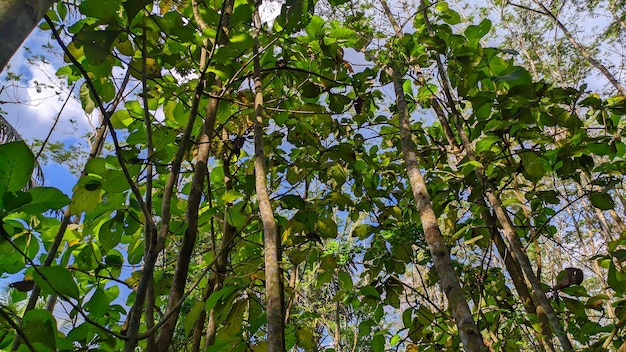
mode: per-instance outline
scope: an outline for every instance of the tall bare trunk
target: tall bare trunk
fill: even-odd
[[[424,232],[440,282],[440,286],[446,295],[453,316],[459,331],[460,337],[466,351],[481,351],[486,349],[481,334],[474,321],[464,292],[454,269],[445,241],[441,235],[440,231],[427,188],[419,167],[411,132],[408,110],[402,87],[402,77],[398,71],[393,69],[392,74],[397,106],[400,122],[400,139],[402,151],[406,165],[410,183]]]
[[[285,351],[284,312],[282,272],[280,265],[281,257],[281,244],[268,192],[263,137],[263,111],[264,105],[262,86],[258,39],[259,29],[261,25],[258,14],[256,9],[255,16],[257,28],[255,32],[253,53],[254,57],[255,116],[254,127],[255,155],[255,182],[260,214],[264,233],[264,251],[267,325],[268,343],[268,351],[280,352]]]

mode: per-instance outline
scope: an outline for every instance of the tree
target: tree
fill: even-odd
[[[621,298],[624,282],[619,214],[624,154],[622,96],[604,97],[586,89],[538,79],[509,50],[486,46],[483,41],[496,24],[487,19],[467,23],[446,2],[411,4],[395,3],[288,1],[272,26],[260,22],[256,3],[244,1],[85,1],[57,6],[44,20],[67,63],[56,74],[81,87],[78,95],[85,111],[99,111],[101,118],[97,139],[70,198],[51,188],[21,189],[32,171],[32,155],[22,142],[0,145],[0,191],[2,273],[21,273],[36,280],[24,313],[3,311],[0,319],[9,331],[0,337],[0,348],[38,349],[270,351],[435,350],[559,350],[617,348],[624,343]],[[546,296],[560,270],[578,265],[545,266],[547,256],[566,256],[601,224],[606,245],[594,250],[596,279],[573,282]],[[56,331],[54,305],[70,312],[68,330]],[[66,207],[62,220],[53,219],[47,211]],[[48,299],[48,311],[34,308],[42,296]],[[586,222],[562,215],[568,212],[585,216]],[[64,6],[73,6],[76,16],[68,17]],[[603,306],[614,308],[606,319]]]

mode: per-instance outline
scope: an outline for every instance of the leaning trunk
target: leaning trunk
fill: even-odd
[[[55,2],[54,0],[29,1],[21,0],[0,0],[0,38],[3,38],[0,42],[0,72],[4,69],[13,55],[18,49],[26,38],[40,21],[42,20],[48,10]]]

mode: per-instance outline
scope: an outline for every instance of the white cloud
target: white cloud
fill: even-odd
[[[24,44],[15,54],[11,60],[9,71],[23,78],[19,81],[6,81],[7,71],[0,75],[0,105],[0,109],[5,112],[4,116],[20,133],[26,139],[38,138],[44,139],[53,125],[55,118],[61,109],[71,89],[63,84],[64,80],[56,77],[55,73],[64,63],[52,54],[46,52],[42,46],[50,42],[49,33],[36,29],[27,39]],[[74,139],[83,135],[91,129],[86,115],[82,109],[80,103],[77,99],[78,86],[74,91],[74,95],[68,102],[63,110],[58,124],[52,136],[52,140],[63,140]],[[28,61],[34,55],[46,55],[47,62],[43,62],[39,60]],[[25,48],[30,48],[30,54]]]

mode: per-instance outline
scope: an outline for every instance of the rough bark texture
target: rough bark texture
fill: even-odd
[[[515,232],[514,228],[500,201],[490,189],[487,193],[487,197],[495,212],[496,216],[500,222],[502,227],[504,236],[508,242],[512,256],[519,265],[525,277],[526,281],[532,289],[533,298],[539,308],[543,309],[547,318],[551,322],[552,329],[559,340],[563,350],[569,351],[573,350],[571,343],[562,327],[559,319],[556,315],[550,303],[547,299],[544,291],[537,277],[533,271],[529,260],[523,250],[523,247],[519,238]]]
[[[211,98],[207,107],[207,112],[203,128],[202,134],[199,140],[191,188],[189,195],[185,218],[187,228],[181,242],[168,302],[168,306],[167,311],[175,311],[162,326],[157,342],[157,351],[168,351],[174,332],[178,318],[180,307],[178,303],[183,297],[189,271],[189,266],[195,245],[198,232],[198,211],[203,196],[204,182],[207,171],[207,162],[210,150],[210,140],[212,139],[219,101],[215,98]]]
[[[54,0],[0,0],[0,39],[0,72],[4,69],[13,55],[18,49],[26,38],[44,16],[48,10],[55,2]]]
[[[449,253],[440,231],[427,188],[419,167],[410,128],[409,116],[402,86],[402,77],[398,71],[393,70],[392,74],[397,106],[400,122],[400,141],[410,183],[424,232],[440,282],[440,285],[448,300],[449,306],[458,328],[461,340],[466,351],[482,351],[486,350],[481,334],[474,321],[465,296],[451,261]]]
[[[448,303],[458,329],[460,337],[466,351],[483,351],[487,350],[477,326],[473,319],[467,300],[452,264],[451,258],[440,231],[429,194],[418,163],[410,126],[409,114],[403,90],[403,76],[393,67],[391,73],[396,99],[396,106],[399,118],[401,147],[407,170],[412,191],[419,213],[426,240],[439,278],[440,285],[448,300]],[[402,30],[393,16],[386,0],[379,0],[398,37],[402,37]]]
[[[258,41],[255,36],[254,58],[255,118],[254,134],[255,146],[255,180],[256,190],[264,233],[264,249],[265,271],[267,327],[268,341],[268,351],[279,352],[285,351],[283,286],[282,281],[282,271],[280,265],[281,255],[280,240],[268,192],[263,137],[263,96],[261,78],[261,69],[258,54]]]

